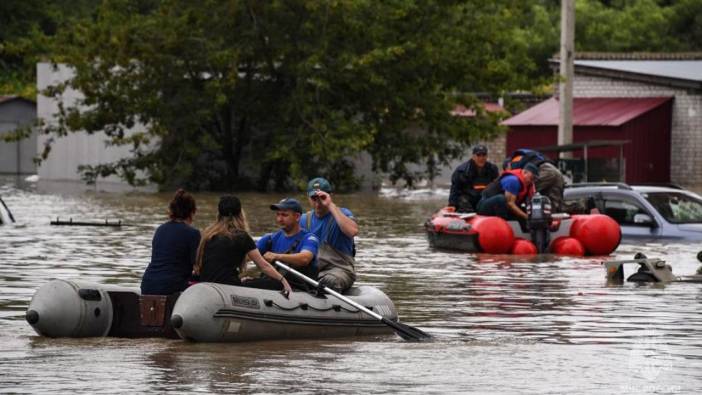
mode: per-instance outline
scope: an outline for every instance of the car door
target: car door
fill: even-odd
[[[620,224],[623,237],[632,238],[643,238],[660,237],[661,233],[661,228],[654,214],[641,202],[632,196],[622,194],[612,191],[603,193],[601,205],[604,209],[604,213],[612,218]],[[636,220],[642,219],[636,214],[645,214],[649,216],[652,221],[648,223],[642,223]]]

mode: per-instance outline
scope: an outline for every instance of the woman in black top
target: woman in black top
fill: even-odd
[[[194,273],[199,275],[199,281],[221,283],[235,285],[241,285],[239,275],[246,262],[247,257],[253,261],[264,274],[273,279],[280,281],[286,294],[291,292],[290,286],[283,276],[278,272],[263,258],[258,250],[254,241],[248,233],[248,224],[239,199],[233,196],[222,196],[219,201],[217,221],[203,231],[198,249],[196,262],[194,268]]]
[[[197,248],[200,241],[200,232],[191,226],[192,221],[196,211],[196,203],[192,196],[180,188],[169,204],[169,221],[159,226],[154,235],[152,242],[152,253],[151,260],[142,277],[141,294],[168,295],[183,291],[187,286],[187,282],[190,277],[195,260]]]

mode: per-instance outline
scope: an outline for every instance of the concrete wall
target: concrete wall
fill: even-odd
[[[93,165],[115,161],[130,155],[130,146],[111,147],[106,144],[107,138],[103,133],[89,134],[81,132],[75,132],[63,137],[40,135],[37,141],[36,151],[41,152],[48,139],[53,139],[51,152],[47,160],[43,161],[38,170],[41,181],[80,181],[81,177],[77,170],[78,165]],[[50,63],[37,63],[37,83],[39,92],[52,85],[72,78],[73,72],[68,66],[60,65],[55,70]],[[58,111],[58,101],[39,94],[37,98],[37,116],[47,124],[55,124],[56,120],[55,115]],[[72,106],[82,97],[81,93],[74,90],[68,89],[63,95],[61,100],[65,106]],[[98,187],[105,183],[122,184],[127,184],[116,176],[98,180]]]
[[[670,176],[671,182],[690,187],[702,185],[702,161],[696,159],[702,156],[702,92],[698,91],[633,81],[629,81],[600,76],[578,75],[577,70],[574,82],[574,96],[579,97],[648,97],[673,96],[671,143],[671,172]]]
[[[37,143],[37,135],[34,131],[28,138],[15,142],[8,142],[0,141],[0,173],[7,174],[32,174],[36,173],[36,167],[33,160],[37,153],[36,149]],[[37,110],[35,104],[27,100],[19,99],[13,99],[0,103],[0,136],[19,127],[33,124],[35,122]]]

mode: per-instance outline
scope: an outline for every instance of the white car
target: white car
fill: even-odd
[[[564,190],[564,197],[567,203],[589,199],[591,204],[598,208],[600,212],[613,218],[620,224],[623,238],[642,238],[651,239],[666,238],[696,241],[702,241],[702,197],[692,192],[676,186],[659,186],[629,185],[621,183],[587,183],[570,185]]]

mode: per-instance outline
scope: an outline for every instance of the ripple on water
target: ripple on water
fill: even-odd
[[[340,196],[336,200],[354,211],[362,231],[357,241],[359,281],[378,287],[391,296],[405,322],[431,332],[436,339],[427,343],[405,343],[395,336],[359,339],[214,345],[162,340],[88,339],[48,339],[37,337],[22,318],[35,289],[53,278],[77,278],[93,282],[136,286],[149,259],[152,233],[163,217],[169,194],[55,193],[17,184],[12,179],[0,178],[0,191],[20,225],[0,227],[0,367],[0,387],[5,392],[295,392],[306,393],[335,392],[534,393],[671,392],[699,393],[702,386],[699,372],[702,367],[702,287],[698,284],[677,283],[663,286],[607,285],[599,258],[571,258],[542,256],[533,258],[443,252],[429,249],[421,224],[444,201],[430,196],[417,200],[374,197],[366,195]],[[630,258],[637,252],[667,259],[678,276],[695,272],[697,245],[662,243],[623,243],[612,259]],[[256,236],[276,228],[268,204],[283,197],[278,195],[240,194]],[[121,228],[53,227],[48,222],[56,217],[89,220],[119,219],[139,226]],[[217,194],[197,194],[199,210],[194,224],[201,228],[214,218]]]

